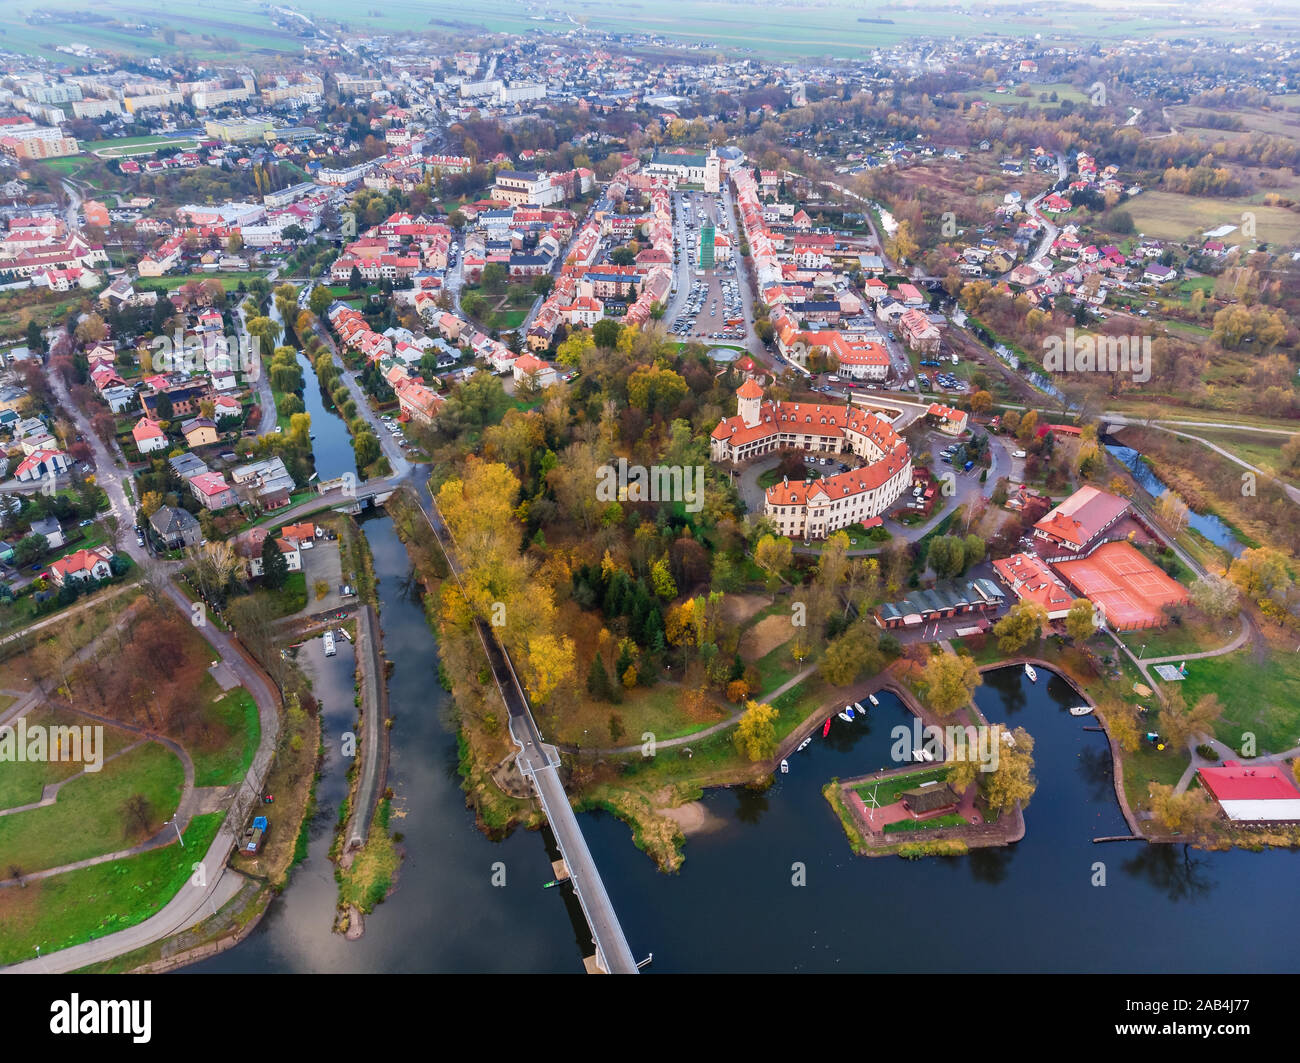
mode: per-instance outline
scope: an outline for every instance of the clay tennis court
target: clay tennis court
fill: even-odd
[[[1056,563],[1053,567],[1080,593],[1102,608],[1109,626],[1115,631],[1164,625],[1163,605],[1188,601],[1188,591],[1151,562],[1127,542],[1111,542],[1103,545],[1086,558]]]

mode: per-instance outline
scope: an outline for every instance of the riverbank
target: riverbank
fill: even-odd
[[[405,487],[395,492],[385,505],[395,530],[406,549],[418,585],[427,622],[437,641],[440,683],[452,696],[458,741],[458,767],[467,806],[474,811],[479,828],[491,838],[500,838],[520,825],[534,830],[546,822],[530,786],[515,766],[516,747],[510,737],[506,712],[492,684],[487,660],[467,610],[459,609],[459,589],[445,578],[450,574],[444,556],[416,497]]]

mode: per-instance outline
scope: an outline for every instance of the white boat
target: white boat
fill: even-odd
[[[854,708],[858,714],[865,714],[867,710],[863,706],[860,702],[854,702]]]
[[[874,706],[878,706],[879,702],[877,698],[873,693],[868,696],[870,703]]]
[[[1036,672],[1031,664],[1026,663],[1024,667],[1026,676],[1033,682],[1036,682],[1037,678]]]
[[[852,722],[852,718],[844,711],[838,713],[839,717],[847,723]]]
[[[789,769],[789,765],[787,759],[783,759],[780,763],[780,769],[781,773],[788,773]]]
[[[917,761],[934,761],[934,754],[927,750],[920,748],[916,748],[913,753],[914,757]]]
[[[800,743],[796,751],[802,751],[810,744],[812,740],[811,736]]]
[[[1073,716],[1084,716],[1092,713],[1093,709],[1091,705],[1080,705],[1069,708],[1069,713]]]
[[[327,629],[324,634],[324,650],[325,656],[330,657],[336,654],[334,634],[332,629]]]
[[[852,722],[855,718],[855,712],[853,706],[849,705],[846,705],[844,713],[848,721]]]

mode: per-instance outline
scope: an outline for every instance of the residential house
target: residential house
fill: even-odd
[[[223,474],[216,472],[202,472],[193,476],[189,481],[191,491],[201,504],[210,511],[215,512],[234,506],[237,500],[234,490],[226,481]]]
[[[69,581],[105,580],[112,575],[110,563],[115,553],[108,545],[102,545],[93,549],[81,549],[65,557],[55,561],[49,566],[50,578],[55,585],[62,587]]]
[[[182,508],[163,505],[149,519],[149,523],[168,550],[175,550],[198,545],[203,538],[199,521],[190,513]]]

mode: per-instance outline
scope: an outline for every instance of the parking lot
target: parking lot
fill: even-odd
[[[670,333],[684,340],[722,341],[743,342],[747,337],[744,306],[742,302],[734,261],[718,262],[701,276],[697,257],[700,227],[706,220],[714,222],[719,233],[729,232],[730,225],[719,197],[700,193],[674,195],[674,224],[681,260],[677,273],[679,294],[672,300],[665,326]]]

